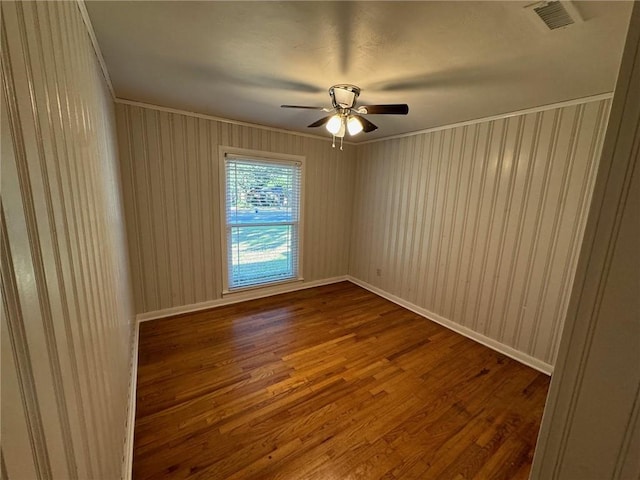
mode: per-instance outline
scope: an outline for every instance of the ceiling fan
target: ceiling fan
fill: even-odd
[[[355,107],[356,101],[361,91],[359,87],[348,84],[340,84],[330,87],[329,92],[332,103],[332,108],[309,106],[287,105],[281,105],[282,108],[294,108],[318,110],[326,112],[332,112],[332,114],[322,118],[307,126],[313,128],[325,125],[327,129],[333,136],[335,148],[335,137],[343,139],[347,131],[352,136],[364,131],[366,133],[376,130],[377,126],[361,115],[371,114],[384,114],[407,115],[409,108],[407,104],[365,105]]]

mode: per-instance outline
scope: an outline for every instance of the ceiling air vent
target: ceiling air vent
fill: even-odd
[[[525,7],[530,12],[538,24],[544,26],[545,30],[554,30],[566,27],[581,22],[582,20],[578,12],[571,2],[567,1],[544,1],[532,4]]]

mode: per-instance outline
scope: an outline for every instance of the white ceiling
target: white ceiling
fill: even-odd
[[[329,136],[325,129],[309,129],[305,126],[326,114],[317,111],[280,109],[281,104],[330,106],[327,88],[336,83],[352,83],[362,88],[359,104],[408,103],[411,109],[408,116],[367,116],[381,128],[375,132],[347,140],[362,141],[613,91],[633,2],[574,2],[585,22],[556,31],[543,31],[525,11],[526,2],[295,2],[87,1],[87,9],[116,92],[117,97],[253,123]]]

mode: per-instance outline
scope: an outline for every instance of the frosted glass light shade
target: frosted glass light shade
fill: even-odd
[[[342,124],[342,119],[339,115],[335,115],[327,122],[326,127],[327,129],[331,134],[335,135],[341,130]]]
[[[349,134],[353,136],[359,133],[363,130],[363,128],[362,124],[358,118],[354,116],[350,116],[347,123],[347,128],[349,132]]]

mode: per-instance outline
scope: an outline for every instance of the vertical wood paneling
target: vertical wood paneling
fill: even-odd
[[[2,349],[2,467],[8,478],[120,478],[126,426],[133,311],[129,288],[128,262],[122,216],[113,104],[76,2],[2,2],[2,294],[3,298]]]
[[[635,4],[633,9],[603,148],[594,183],[591,207],[586,222],[584,237],[576,249],[580,251],[556,368],[552,380],[531,474],[531,479],[606,478],[621,480],[640,478],[640,357],[638,347],[640,343],[640,257],[638,253],[640,194],[639,160],[640,156],[640,21],[640,4]],[[589,112],[586,108],[582,121],[583,125],[589,124]],[[580,164],[574,164],[570,175],[574,175]],[[583,147],[591,150],[588,140]]]
[[[490,121],[358,146],[354,187],[353,224],[349,273],[356,278],[544,362],[553,364],[566,308],[566,295],[573,281],[577,246],[580,241],[610,100],[594,102]]]
[[[354,172],[354,147],[346,144],[343,151],[331,148],[330,142],[302,136],[124,104],[118,104],[116,108],[124,197],[134,282],[138,284],[135,289],[136,311],[140,313],[218,299],[222,291],[222,256],[219,231],[220,217],[218,167],[220,145],[305,156],[303,274],[306,282],[347,275]]]

